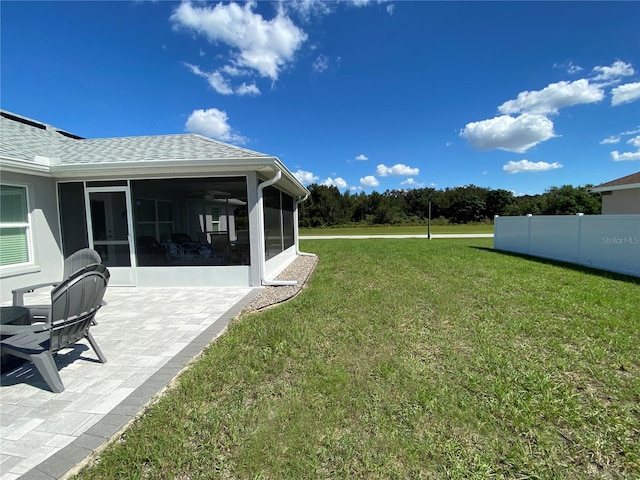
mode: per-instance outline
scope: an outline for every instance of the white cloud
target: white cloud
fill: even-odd
[[[205,72],[198,66],[183,62],[184,65],[196,75],[207,79],[210,86],[218,93],[222,95],[230,95],[234,94],[241,95],[260,95],[261,93],[258,87],[253,83],[249,85],[243,82],[240,86],[234,89],[230,84],[227,79],[224,78],[221,72],[237,75],[241,73],[237,69],[224,67],[211,73]]]
[[[231,47],[230,58],[231,66],[253,69],[263,76],[275,81],[286,64],[293,61],[296,52],[307,39],[306,33],[295,25],[281,7],[274,19],[268,20],[253,11],[257,5],[255,1],[240,5],[232,2],[228,4],[219,3],[214,6],[195,4],[188,1],[181,3],[174,11],[170,18],[176,28],[185,28],[205,37],[213,44],[223,43]]]
[[[320,178],[311,172],[310,172],[298,169],[294,174],[294,175],[302,184],[307,185],[313,183],[314,183]]]
[[[640,126],[620,133],[615,135],[612,135],[608,137],[598,143],[602,145],[609,144],[616,144],[620,142],[623,137],[640,134]],[[626,143],[627,143],[640,148],[638,137],[630,138]]]
[[[560,108],[581,104],[598,102],[604,98],[604,91],[596,85],[589,84],[588,80],[584,79],[580,79],[573,82],[567,82],[563,81],[549,85],[543,89],[538,91],[526,91],[519,93],[516,99],[505,102],[498,108],[499,112],[505,114],[511,114],[528,113],[541,115],[556,114]]]
[[[610,85],[619,81],[621,77],[634,75],[635,71],[631,64],[618,60],[610,66],[597,66],[592,69],[592,81],[600,83],[604,85]]]
[[[366,177],[360,178],[360,186],[363,187],[375,187],[379,186],[379,181],[377,180],[375,176],[364,176]]]
[[[404,176],[417,175],[419,174],[419,168],[412,168],[403,164],[397,164],[391,167],[388,167],[383,164],[379,164],[376,169],[376,174],[379,176],[384,177],[392,175],[400,175]]]
[[[474,147],[480,150],[486,150],[499,149],[512,152],[522,153],[542,142],[554,137],[553,122],[543,115],[524,114],[515,118],[505,115],[477,122],[468,123],[459,135],[465,139]]]
[[[250,70],[246,69],[241,69],[235,66],[231,65],[225,65],[219,69],[217,70],[229,75],[230,76],[246,76],[251,74]]]
[[[355,157],[356,162],[357,161],[364,161],[368,160],[368,157],[363,154],[361,154]]]
[[[331,1],[315,0],[288,0],[282,2],[282,7],[299,15],[306,21],[310,19],[312,15],[316,15],[321,16],[326,15],[332,12],[335,2]]]
[[[606,144],[615,144],[619,143],[620,139],[620,137],[618,136],[611,136],[607,138],[606,138],[599,142],[599,144],[603,145]]]
[[[611,156],[613,161],[629,161],[640,160],[640,150],[636,152],[628,152],[620,153],[617,151],[613,151],[611,152]]]
[[[199,68],[199,66],[191,64],[187,62],[182,62],[191,72],[198,76],[200,76],[207,79],[209,74],[203,71]]]
[[[223,95],[229,95],[234,93],[233,89],[220,73],[217,71],[208,75],[207,77],[209,84],[213,87],[215,91]]]
[[[261,93],[259,89],[255,84],[255,83],[248,85],[246,83],[242,83],[235,91],[238,95],[260,95]]]
[[[214,108],[205,110],[203,109],[194,110],[189,117],[185,125],[186,130],[193,133],[197,133],[203,135],[226,142],[241,144],[246,143],[246,139],[242,136],[232,130],[231,126],[228,123],[228,117],[226,112]]]
[[[322,182],[322,185],[327,186],[334,186],[340,189],[342,189],[347,188],[348,184],[347,183],[344,179],[340,177],[334,178],[329,177]]]
[[[395,5],[393,4],[389,4],[391,5],[387,5],[386,10],[389,15],[393,15],[393,14],[395,10]]]
[[[611,90],[612,96],[611,102],[612,106],[616,106],[621,104],[633,102],[634,101],[640,99],[640,82],[631,83],[615,87]]]
[[[400,183],[402,184],[401,185],[409,186],[418,188],[422,187],[426,184],[415,181],[416,180],[412,178],[408,178]]]
[[[524,172],[539,172],[561,168],[564,166],[558,162],[550,163],[541,161],[539,162],[532,162],[528,160],[524,159],[518,162],[510,161],[503,166],[503,170],[507,173],[512,174]]]
[[[583,68],[578,65],[575,65],[572,60],[561,64],[557,64],[557,63],[552,66],[555,68],[564,69],[569,74],[575,74],[583,70]]]
[[[635,147],[640,148],[640,136],[635,136],[637,137],[632,138],[627,141],[627,143]]]
[[[329,58],[325,55],[320,54],[317,58],[316,58],[312,64],[312,69],[314,72],[321,73],[328,69],[329,65]]]

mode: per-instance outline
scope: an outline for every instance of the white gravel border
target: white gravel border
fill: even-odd
[[[314,270],[318,262],[318,257],[314,255],[310,256],[299,256],[286,268],[276,277],[276,280],[297,280],[298,284],[294,286],[265,286],[255,299],[250,302],[243,310],[243,312],[249,312],[263,309],[281,303],[294,297],[304,288],[309,277]]]

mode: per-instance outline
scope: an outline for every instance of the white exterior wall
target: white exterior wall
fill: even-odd
[[[283,252],[265,262],[265,278],[271,280],[275,279],[276,276],[294,261],[297,256],[295,246],[292,246]]]
[[[151,267],[138,267],[136,273],[139,286],[150,287],[169,287],[173,286],[188,287],[243,287],[250,286],[250,266],[245,266],[155,266]]]
[[[627,214],[640,214],[640,188],[635,189],[615,190],[610,192],[612,194],[602,194],[602,215]]]
[[[0,267],[0,301],[4,303],[12,299],[11,290],[17,288],[35,284],[61,281],[63,273],[63,255],[61,251],[60,228],[58,218],[56,186],[55,180],[48,177],[27,175],[2,171],[2,184],[27,186],[30,227],[30,234],[32,262],[28,265],[20,266],[8,266]]]
[[[573,263],[599,269],[640,277],[640,215],[564,215],[554,216],[496,217],[494,224],[494,249],[524,254]]]

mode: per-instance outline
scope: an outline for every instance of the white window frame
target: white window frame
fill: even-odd
[[[0,273],[7,273],[8,271],[27,266],[30,266],[34,264],[33,257],[32,226],[32,221],[30,205],[29,186],[25,184],[19,184],[3,182],[0,182],[0,185],[10,187],[15,187],[24,189],[25,197],[27,218],[27,222],[16,222],[0,223],[0,228],[24,228],[25,230],[27,253],[27,262],[16,263],[4,265],[0,265]]]

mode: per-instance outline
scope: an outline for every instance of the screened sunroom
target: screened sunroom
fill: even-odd
[[[81,248],[90,247],[98,251],[112,274],[111,285],[152,286],[261,286],[284,268],[297,256],[297,205],[306,198],[308,191],[276,157],[222,143],[194,134],[96,139],[83,139],[29,119],[2,111],[2,144],[0,148],[1,191],[3,202],[0,221],[1,246],[14,245],[3,254],[0,272],[4,287],[50,280],[60,274],[63,259]]]

